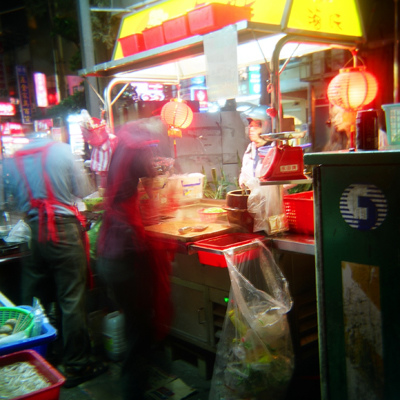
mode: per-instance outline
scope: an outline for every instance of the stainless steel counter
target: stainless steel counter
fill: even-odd
[[[315,255],[315,246],[314,237],[312,236],[287,233],[289,234],[285,234],[269,238],[267,243],[273,248],[278,250],[291,252],[304,254]]]

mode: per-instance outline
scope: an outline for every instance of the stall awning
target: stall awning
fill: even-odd
[[[363,41],[364,34],[357,0],[241,0],[237,0],[234,5],[251,8],[251,17],[247,20],[236,23],[238,35],[238,67],[270,61],[274,46],[283,35],[297,37],[300,44],[293,55],[300,56],[337,45],[352,46]],[[178,16],[196,7],[197,0],[167,0],[137,12],[126,15],[122,20],[112,59],[113,60],[79,71],[79,75],[114,78],[124,73],[138,80],[159,81],[174,83],[178,80],[205,74],[203,36],[198,35],[129,56],[123,57],[118,39],[140,32],[149,27]],[[288,53],[293,54],[292,44],[287,44],[282,51],[281,58],[285,59]],[[228,4],[228,0],[206,2]]]
[[[180,80],[206,74],[206,69],[203,42],[203,36],[196,36],[130,56],[96,65],[96,66],[78,71],[80,75],[85,76],[105,77],[112,78],[119,77],[134,78],[138,81],[161,81],[165,83],[175,84]],[[276,44],[285,34],[275,34],[263,32],[260,25],[245,21],[242,21],[236,24],[238,35],[238,68],[270,61]],[[324,39],[302,38],[297,37],[298,42],[292,42],[285,45],[280,54],[280,59],[285,59],[290,56],[297,57],[334,47],[350,47],[355,45],[353,41],[338,41],[334,43]]]

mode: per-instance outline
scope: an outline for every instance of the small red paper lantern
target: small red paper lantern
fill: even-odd
[[[179,99],[173,99],[162,107],[161,114],[161,118],[169,127],[168,131],[168,135],[174,137],[181,137],[182,135],[180,128],[184,129],[188,127],[191,123],[193,119],[193,113],[189,106],[183,101]]]
[[[347,111],[354,111],[358,110],[372,102],[375,98],[378,90],[378,86],[376,78],[371,73],[367,72],[365,66],[355,66],[353,67],[340,69],[338,75],[332,79],[328,87],[327,94],[330,102],[342,108]]]

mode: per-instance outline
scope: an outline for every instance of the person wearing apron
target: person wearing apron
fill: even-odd
[[[87,236],[83,229],[84,221],[74,204],[76,198],[84,197],[89,189],[88,181],[75,160],[70,147],[66,144],[42,138],[32,140],[5,163],[6,190],[13,196],[16,208],[21,212],[26,213],[26,221],[31,229],[30,254],[23,259],[21,284],[23,304],[32,304],[33,297],[37,297],[45,307],[54,302],[59,306],[61,317],[63,348],[63,364],[66,381],[64,387],[73,387],[100,374],[106,370],[107,366],[101,363],[94,364],[91,360],[91,348],[89,339],[85,301],[85,294],[88,282]]]
[[[242,165],[239,180],[239,184],[241,188],[246,188],[246,183],[251,179],[259,176],[259,174],[263,160],[263,158],[271,147],[269,143],[260,136],[263,133],[267,133],[271,132],[272,127],[270,118],[266,110],[270,107],[260,105],[247,114],[248,126],[248,131],[250,142],[242,158]]]

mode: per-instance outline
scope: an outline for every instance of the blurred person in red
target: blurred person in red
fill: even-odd
[[[88,274],[88,252],[84,220],[75,205],[76,200],[89,194],[89,186],[87,177],[73,155],[69,145],[46,138],[37,138],[32,140],[5,163],[6,183],[6,190],[13,196],[17,210],[26,214],[26,221],[31,229],[30,254],[23,259],[21,288],[23,304],[32,304],[33,297],[38,298],[45,308],[51,303],[56,302],[61,312],[64,373],[66,377],[65,387],[74,387],[105,372],[107,366],[101,363],[95,364],[91,359],[91,347],[88,332],[85,299]]]
[[[155,243],[148,239],[145,232],[143,218],[140,211],[140,202],[138,189],[139,179],[145,177],[147,196],[152,199],[152,179],[157,174],[153,165],[153,150],[156,143],[152,139],[154,131],[152,125],[147,120],[139,120],[125,124],[117,133],[118,143],[110,163],[105,194],[105,210],[98,240],[97,271],[115,305],[124,314],[127,347],[121,370],[121,376],[123,399],[143,399],[147,387],[149,363],[155,346],[167,333],[171,316],[171,311],[169,279],[170,264],[165,252],[155,247]],[[147,208],[152,206],[147,202]]]

